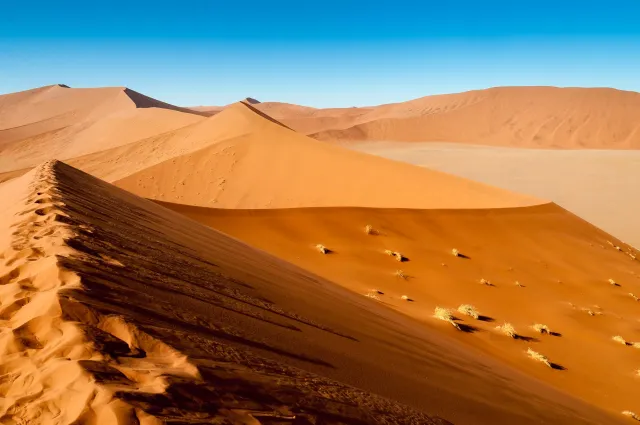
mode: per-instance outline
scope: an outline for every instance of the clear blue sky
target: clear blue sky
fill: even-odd
[[[640,0],[617,1],[564,0],[436,1],[282,0],[136,1],[6,1],[0,7],[0,94],[61,82],[73,87],[124,86],[177,105],[224,104],[249,96],[265,101],[274,100],[317,106],[346,106],[376,104],[406,100],[426,95],[508,85],[604,86],[640,91]]]

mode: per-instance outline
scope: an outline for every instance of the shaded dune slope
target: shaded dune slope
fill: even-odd
[[[0,383],[0,418],[3,423],[82,424],[285,424],[446,424],[443,420],[425,415],[422,410],[442,412],[456,423],[540,423],[593,424],[617,422],[606,414],[472,352],[389,309],[344,290],[331,283],[161,207],[98,180],[55,160],[1,186],[2,194],[14,210],[0,212],[3,219],[12,218],[13,226],[0,229],[2,302],[0,310],[0,369],[4,378]]]
[[[508,209],[472,210],[425,210],[346,208],[322,208],[267,210],[219,210],[163,203],[163,205],[304,268],[362,295],[373,294],[382,303],[420,320],[429,328],[435,329],[571,394],[615,413],[625,410],[640,410],[636,396],[639,350],[611,341],[614,335],[621,335],[629,341],[640,342],[637,318],[640,305],[629,293],[640,295],[640,263],[630,255],[639,256],[637,251],[554,204]],[[435,306],[456,309],[461,304],[474,305],[487,319],[478,321],[455,312],[464,333],[432,317]],[[549,369],[527,358],[527,348],[541,352],[564,370]],[[505,322],[513,324],[521,337],[515,340],[500,334],[495,328]],[[531,327],[535,323],[547,324],[558,336],[537,334]],[[407,258],[401,264],[385,254],[385,250],[399,251]],[[332,251],[327,255],[320,255],[314,247],[319,243]],[[455,258],[451,252],[454,247],[469,258]],[[371,225],[378,234],[370,235],[365,232],[365,225]],[[487,279],[492,286],[480,285],[480,279]],[[415,302],[407,303],[401,295],[408,295]],[[401,269],[404,279],[395,274]],[[609,242],[622,248],[617,251]]]
[[[322,206],[353,206],[425,208],[473,208],[508,207],[537,204],[543,201],[502,190],[438,172],[352,151],[341,147],[316,141],[293,131],[248,105],[239,103],[208,119],[207,128],[217,128],[217,133],[206,133],[210,145],[182,156],[176,156],[115,181],[116,185],[144,197],[164,201],[195,205],[228,208],[276,208]],[[177,145],[179,140],[187,137],[183,134],[175,134],[172,144]]]

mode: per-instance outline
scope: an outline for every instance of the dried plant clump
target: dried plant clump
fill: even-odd
[[[629,417],[637,421],[640,421],[640,416],[631,411],[626,410],[622,412],[622,415]]]
[[[365,229],[365,233],[368,235],[376,235],[378,234],[377,230],[374,229],[373,226],[369,225],[366,225]]]
[[[461,330],[460,326],[454,321],[455,318],[452,313],[451,310],[444,308],[440,307],[436,307],[434,313],[434,317],[438,319],[449,323],[456,328],[456,329]]]
[[[394,251],[388,250],[384,250],[385,254],[395,257],[396,260],[400,262],[402,262],[405,258],[401,253]]]
[[[397,271],[393,274],[397,277],[405,280],[409,278],[408,277],[403,271],[404,270],[395,270]]]
[[[640,349],[640,342],[635,342],[630,345],[634,348]]]
[[[614,336],[612,338],[613,341],[617,342],[626,346],[628,344],[626,340],[622,337],[618,335]]]
[[[453,248],[455,249],[452,249],[452,254],[457,257],[461,256],[460,255],[460,253],[457,249]]]
[[[316,248],[319,252],[323,254],[327,254],[329,250],[323,245],[322,244],[318,244],[317,243]]]
[[[481,279],[480,279],[479,283],[487,286],[494,286],[491,282],[483,278]]]
[[[408,301],[412,301],[414,300],[406,295],[402,295],[401,298],[403,300]]]
[[[365,294],[366,297],[379,301],[380,301],[379,292],[376,290],[372,290]]]
[[[522,285],[518,280],[517,282],[516,280],[515,285],[519,287],[524,287],[524,285]]]
[[[629,293],[630,296],[636,301],[640,301],[640,298],[633,294],[634,293]]]
[[[509,323],[505,322],[503,325],[499,326],[496,327],[496,330],[510,337],[515,339],[518,336],[516,331],[514,327]]]
[[[618,283],[614,280],[612,279],[608,279],[608,281],[611,285],[616,286],[618,286]]]
[[[541,362],[545,364],[549,367],[553,367],[552,366],[547,357],[535,351],[530,348],[528,348],[527,353],[530,358],[539,362]]]
[[[478,312],[473,305],[463,304],[458,307],[457,311],[462,314],[469,316],[477,320],[480,316]]]
[[[535,331],[541,334],[550,334],[551,332],[548,326],[543,324],[534,324],[532,327]]]

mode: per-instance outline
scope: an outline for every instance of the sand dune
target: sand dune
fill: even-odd
[[[198,113],[161,102],[126,88],[73,89],[57,85],[18,93],[0,96],[0,172],[8,172],[28,168],[51,158],[72,158],[122,145],[189,125],[203,119]]]
[[[438,170],[513,191],[551,200],[615,236],[635,246],[640,248],[640,224],[636,212],[640,207],[637,196],[640,173],[640,152],[615,150],[554,150],[483,147],[475,145],[440,143],[365,142],[349,144],[350,148],[396,160]]]
[[[640,341],[637,323],[638,302],[628,293],[640,294],[640,263],[629,256],[638,252],[559,207],[551,204],[522,208],[483,210],[423,210],[344,208],[324,208],[246,211],[209,209],[162,203],[172,209],[318,274],[362,295],[370,294],[381,302],[423,322],[425,328],[437,330],[469,346],[586,401],[616,414],[624,410],[640,410],[635,391],[637,385],[638,349],[612,342],[612,336],[622,335],[629,341]],[[454,309],[463,304],[474,305],[486,319],[476,320],[455,312],[464,333],[432,317],[436,306]],[[563,371],[550,369],[528,359],[527,348],[543,353]],[[521,336],[515,340],[499,333],[495,327],[510,322]],[[530,327],[536,323],[545,324],[560,335],[540,335]],[[400,252],[407,260],[399,262],[385,254],[385,249]],[[314,247],[320,243],[332,252],[323,256]],[[365,234],[365,225],[371,225],[377,234]],[[453,257],[453,248],[469,258]],[[608,242],[621,246],[622,251],[615,250]],[[401,296],[409,296],[415,302],[407,303]],[[480,279],[486,279],[492,286],[480,284]]]
[[[206,133],[211,146],[185,155],[175,157],[116,181],[116,185],[146,198],[185,204],[226,208],[280,208],[322,206],[354,206],[422,208],[470,208],[509,207],[535,204],[544,202],[444,174],[351,151],[343,148],[312,140],[291,130],[244,103],[239,103],[210,118],[208,128],[218,128],[218,133]],[[179,132],[173,136],[178,140],[185,137]]]
[[[2,322],[0,367],[13,378],[0,384],[0,418],[7,423],[86,424],[229,423],[451,424],[422,412],[436,412],[458,424],[537,423],[579,424],[618,423],[617,418],[558,392],[453,341],[373,301],[341,289],[323,279],[58,162],[49,162],[0,188],[18,214],[3,213],[12,228],[2,227]]]
[[[575,149],[583,148],[598,149],[640,149],[640,125],[636,118],[640,111],[640,93],[603,88],[501,87],[453,94],[429,96],[405,102],[374,107],[317,109],[278,103],[263,103],[257,107],[296,130],[318,139],[330,141],[427,141],[467,143],[500,146]]]

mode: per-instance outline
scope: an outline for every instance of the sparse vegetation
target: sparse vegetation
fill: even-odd
[[[365,229],[365,233],[369,235],[376,235],[379,233],[370,225],[366,225]]]
[[[630,345],[634,348],[640,349],[640,342],[635,342]]]
[[[640,299],[640,298],[633,294],[634,293],[629,293],[629,294],[635,301],[639,301]]]
[[[518,281],[516,281],[515,284],[516,286],[521,287],[525,287]]]
[[[480,279],[479,283],[487,286],[494,286],[491,282],[483,278],[481,279]]]
[[[517,333],[514,327],[509,323],[505,322],[503,325],[499,326],[496,327],[496,330],[512,338],[517,338]]]
[[[366,297],[371,298],[375,300],[380,301],[379,292],[376,290],[372,290],[365,294]]]
[[[618,286],[618,283],[614,280],[612,279],[608,279],[608,281],[611,285],[616,286]]]
[[[452,254],[457,257],[461,256],[460,255],[460,254],[458,250],[454,248],[453,250],[452,248]]]
[[[628,345],[627,341],[621,336],[617,335],[612,337],[612,340],[621,344],[626,345],[624,346]]]
[[[463,304],[458,307],[457,311],[462,314],[469,316],[475,319],[479,319],[479,314],[477,310],[476,310],[474,306],[467,304]]]
[[[384,250],[385,254],[395,257],[396,260],[400,262],[402,262],[405,258],[401,253],[394,251],[388,250]]]
[[[403,271],[404,270],[395,270],[397,271],[393,274],[397,277],[405,280],[409,278],[408,277]]]
[[[327,254],[329,250],[323,245],[322,244],[318,244],[317,243],[316,248],[319,252],[323,254]]]
[[[532,327],[535,331],[541,334],[550,334],[551,332],[548,326],[543,324],[534,324]]]
[[[402,295],[401,298],[402,300],[409,301],[413,301],[413,299],[412,299],[406,295]]]
[[[440,307],[436,307],[434,313],[434,317],[438,319],[449,323],[456,328],[456,329],[461,330],[460,326],[454,321],[455,317],[454,317],[452,312],[448,309]]]
[[[552,366],[547,357],[542,354],[535,351],[530,348],[528,348],[527,353],[530,358],[539,362],[541,362],[545,364],[549,367],[553,367]]]
[[[622,412],[623,415],[631,418],[637,421],[640,421],[640,417],[638,415],[631,411],[626,410]]]

